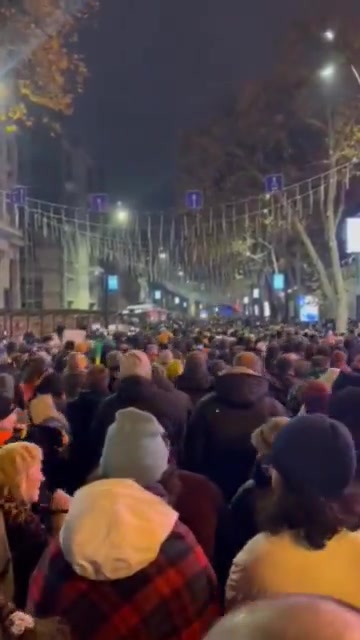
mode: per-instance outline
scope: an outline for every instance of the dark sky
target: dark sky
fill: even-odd
[[[169,205],[174,182],[177,140],[181,131],[207,119],[218,105],[247,80],[266,73],[275,59],[279,42],[295,12],[299,13],[303,0],[100,0],[101,8],[96,18],[97,26],[83,32],[81,43],[87,59],[91,76],[77,108],[74,124],[81,139],[103,167],[109,188],[117,198],[140,207],[160,207]]]

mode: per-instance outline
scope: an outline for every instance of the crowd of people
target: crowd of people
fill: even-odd
[[[336,640],[360,639],[360,419],[360,339],[354,330],[344,335],[284,327],[256,331],[253,335],[239,326],[211,326],[201,329],[194,326],[120,334],[104,339],[100,357],[89,339],[55,346],[50,338],[5,343],[0,353],[0,622],[11,637],[38,631],[38,638],[68,638],[74,640],[255,640]]]

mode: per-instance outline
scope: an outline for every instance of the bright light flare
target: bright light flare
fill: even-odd
[[[335,39],[336,35],[333,29],[327,29],[323,34],[324,39],[328,42],[333,42]]]
[[[336,74],[336,66],[333,64],[328,64],[321,69],[319,73],[320,77],[324,80],[328,81],[333,79]]]
[[[120,204],[118,204],[118,206],[116,210],[116,219],[119,224],[123,225],[127,225],[129,221],[130,216],[129,211]]]

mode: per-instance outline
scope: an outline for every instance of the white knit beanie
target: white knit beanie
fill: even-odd
[[[164,430],[154,416],[150,414],[131,407],[117,412],[115,422],[109,427],[106,437],[99,468],[100,475],[105,478],[125,478],[134,480],[139,484],[145,487],[153,484],[159,480],[168,467],[169,451],[164,439]]]
[[[152,370],[150,361],[147,355],[143,351],[137,350],[132,350],[122,356],[120,362],[120,369],[119,380],[132,376],[140,376],[148,379],[152,379]]]

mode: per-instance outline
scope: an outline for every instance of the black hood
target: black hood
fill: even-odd
[[[215,381],[215,390],[219,399],[237,406],[252,406],[269,393],[268,380],[264,377],[255,374],[236,371],[232,370],[217,377]]]
[[[176,387],[184,392],[188,391],[206,391],[212,388],[213,384],[213,380],[207,371],[201,369],[189,373],[185,372],[177,378],[176,383]]]

